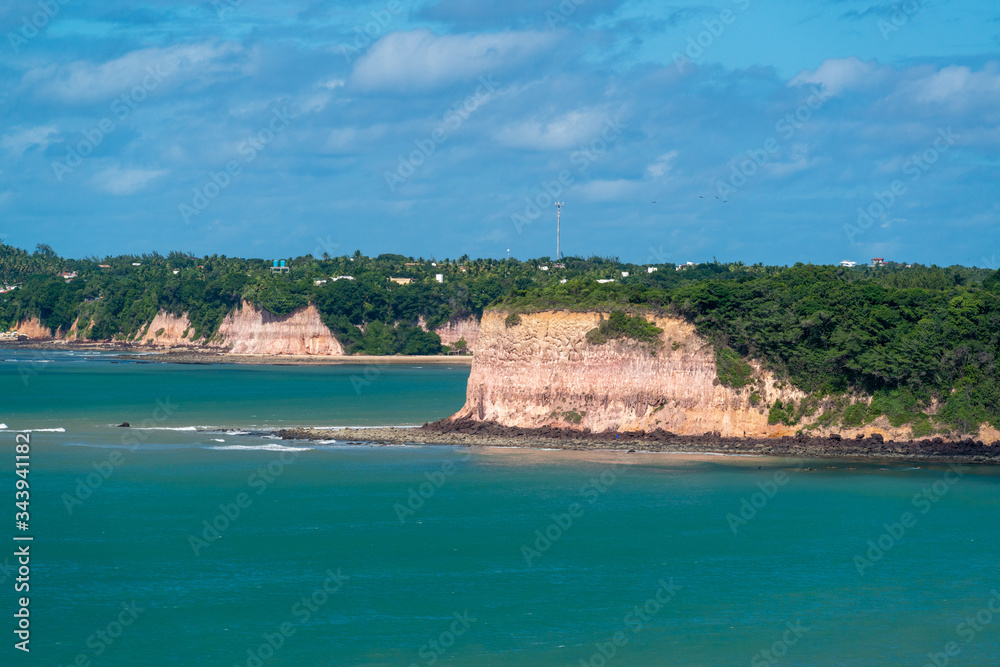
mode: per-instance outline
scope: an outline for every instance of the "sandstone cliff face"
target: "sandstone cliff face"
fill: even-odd
[[[54,337],[47,327],[43,326],[39,319],[35,317],[23,320],[18,323],[15,329],[19,334],[27,336],[30,340],[50,340]]]
[[[755,384],[741,389],[729,389],[718,382],[714,349],[684,320],[669,318],[648,318],[663,330],[660,347],[652,355],[643,343],[620,339],[597,345],[586,343],[585,334],[599,324],[601,313],[544,312],[520,316],[520,323],[508,328],[505,323],[506,312],[489,311],[482,320],[464,408],[451,419],[467,418],[518,427],[554,426],[599,432],[665,429],[680,435],[702,435],[713,431],[728,437],[773,437],[794,434],[803,425],[768,424],[769,407],[777,400],[799,402],[806,394],[787,383],[781,383],[754,361]],[[847,439],[861,433],[881,433],[886,439],[905,440],[911,437],[909,427],[894,429],[882,418],[860,429],[816,428],[809,432],[817,436],[837,431]]]
[[[179,316],[161,310],[154,318],[142,334],[135,339],[134,344],[168,347],[186,347],[197,346],[202,344],[193,340],[194,332],[186,312]]]
[[[211,344],[224,347],[232,354],[295,355],[320,355],[341,356],[345,354],[343,348],[322,321],[318,310],[311,304],[283,317],[277,316],[265,310],[259,310],[245,301],[240,308],[226,316]]]
[[[434,332],[440,336],[443,345],[451,346],[457,341],[464,338],[468,345],[469,350],[475,349],[479,334],[480,322],[473,317],[450,322],[435,329]]]

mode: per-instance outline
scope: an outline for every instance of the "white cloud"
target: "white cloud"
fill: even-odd
[[[386,134],[387,126],[380,124],[365,128],[348,127],[336,128],[329,132],[325,145],[326,150],[333,153],[348,153],[361,150],[370,145],[381,140]]]
[[[119,58],[99,64],[86,61],[76,61],[63,66],[48,65],[29,70],[22,79],[21,86],[25,89],[31,89],[44,96],[68,102],[82,102],[111,99],[138,86],[143,86],[149,92],[162,84],[164,79],[173,76],[180,70],[185,71],[203,67],[218,59],[236,52],[240,48],[230,44],[217,45],[203,44],[165,48],[152,48],[133,51]]]
[[[661,179],[671,172],[674,165],[674,161],[678,155],[678,151],[674,150],[662,155],[653,163],[647,167],[646,172],[651,179],[657,180]]]
[[[530,120],[503,127],[494,134],[494,139],[506,146],[539,150],[562,150],[577,147],[583,144],[589,144],[592,140],[601,136],[601,131],[606,125],[608,115],[593,109],[571,111],[548,121]]]
[[[10,133],[0,137],[0,146],[15,156],[19,157],[32,146],[36,146],[43,152],[52,142],[50,136],[58,133],[58,129],[51,125],[26,128],[22,127],[14,127]]]
[[[641,183],[624,179],[616,180],[599,180],[591,181],[581,185],[577,189],[586,200],[598,202],[632,199],[638,196]]]
[[[116,196],[130,195],[143,189],[153,179],[167,174],[167,170],[123,169],[117,164],[100,172],[93,177],[92,182],[98,188]]]
[[[877,82],[882,78],[882,74],[876,61],[865,62],[855,56],[845,58],[825,60],[816,70],[804,70],[790,81],[790,85],[820,84],[830,93],[835,95],[848,88],[870,85]]]
[[[952,65],[902,85],[900,93],[918,103],[934,103],[945,102],[955,104],[996,98],[1000,92],[1000,66],[995,62],[989,64],[978,72],[973,72],[969,67]]]
[[[436,87],[495,73],[509,68],[531,58],[546,49],[555,39],[553,35],[534,32],[508,32],[473,35],[436,35],[426,28],[411,31],[390,33],[376,43],[356,62],[351,78],[352,82],[365,89],[409,90]]]

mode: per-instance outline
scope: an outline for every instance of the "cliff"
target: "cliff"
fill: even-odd
[[[244,302],[241,308],[229,313],[222,322],[217,333],[210,344],[224,347],[233,354],[290,355],[317,355],[340,356],[344,355],[343,347],[322,321],[319,312],[312,303],[285,316],[278,316],[266,310],[258,309],[248,302]]]
[[[433,330],[441,339],[442,345],[452,346],[457,341],[464,338],[468,345],[468,350],[473,350],[478,340],[480,325],[479,321],[473,317],[470,317],[447,323]]]
[[[19,322],[14,329],[20,334],[24,335],[33,340],[52,340],[53,336],[48,328],[43,325],[37,317],[24,319]]]
[[[134,343],[144,345],[167,347],[187,347],[196,346],[200,344],[193,340],[193,329],[186,312],[179,316],[161,310],[148,325],[142,334],[135,339]]]
[[[228,314],[221,323],[218,332],[208,341],[194,339],[194,331],[187,314],[177,315],[162,311],[129,342],[133,345],[168,349],[179,348],[214,350],[236,354],[259,355],[312,355],[343,356],[345,350],[322,321],[319,313],[313,304],[299,309],[286,316],[278,316],[244,301],[241,308]],[[35,318],[19,322],[17,331],[36,341],[68,341],[79,338],[78,319],[67,333],[60,329],[55,336]]]
[[[666,430],[682,436],[716,433],[724,437],[773,437],[792,435],[807,425],[814,436],[836,432],[847,438],[878,432],[887,439],[904,440],[912,437],[910,427],[892,428],[883,417],[862,428],[821,427],[803,422],[795,426],[769,423],[769,407],[776,402],[801,401],[807,394],[779,380],[752,360],[753,383],[740,389],[725,387],[718,379],[714,347],[696,333],[694,326],[679,318],[646,317],[664,331],[656,348],[628,339],[612,339],[602,344],[588,343],[585,335],[600,323],[602,313],[544,312],[520,316],[520,323],[508,327],[505,312],[487,311],[482,319],[464,407],[450,419],[489,422],[520,428],[556,427],[597,432]]]

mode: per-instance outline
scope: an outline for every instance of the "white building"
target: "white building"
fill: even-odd
[[[622,270],[621,275],[624,279],[625,277],[629,277],[629,272],[625,271],[623,271]]]
[[[444,281],[444,275],[440,273],[436,274],[435,273],[435,278],[436,282],[441,283],[445,282]]]
[[[843,260],[839,262],[839,266],[845,267],[849,267],[848,268],[857,266],[857,262],[856,261],[848,260]]]
[[[647,273],[651,274],[651,273],[659,271],[657,267],[647,267]]]

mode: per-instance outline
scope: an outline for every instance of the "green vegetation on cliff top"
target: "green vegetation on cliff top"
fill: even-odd
[[[518,313],[557,310],[620,312],[592,332],[594,342],[622,336],[646,341],[655,327],[631,315],[653,313],[683,317],[716,346],[720,382],[735,388],[753,385],[752,370],[744,359],[756,358],[777,375],[814,396],[835,397],[824,404],[765,406],[778,421],[794,424],[815,413],[816,423],[866,423],[883,414],[895,424],[910,424],[915,433],[929,428],[927,415],[934,407],[937,421],[967,433],[986,420],[1000,427],[1000,275],[995,271],[961,267],[888,266],[847,268],[824,266],[775,267],[712,263],[676,270],[672,264],[659,264],[651,274],[642,266],[598,258],[564,258],[560,267],[543,258],[531,261],[481,259],[427,260],[396,255],[286,258],[291,272],[272,275],[269,260],[169,253],[74,260],[61,257],[44,245],[32,253],[0,243],[0,284],[21,286],[0,295],[0,329],[11,328],[24,318],[35,317],[52,330],[68,330],[76,319],[85,338],[129,340],[140,334],[160,309],[191,318],[191,339],[211,339],[225,316],[246,300],[279,316],[312,302],[349,353],[426,354],[441,351],[439,336],[423,330],[465,317],[479,317],[487,306],[508,312],[507,326],[516,326]],[[870,405],[842,398],[849,395],[871,397]],[[391,282],[390,277],[412,279],[410,285]],[[59,275],[64,271],[79,274],[68,281]]]
[[[1000,282],[997,272],[959,267],[884,267],[856,270],[830,266],[758,267],[713,265],[702,266],[702,280],[686,281],[690,276],[674,276],[673,284],[569,282],[512,294],[498,304],[502,310],[521,313],[552,309],[589,310],[621,310],[679,316],[693,323],[700,334],[715,344],[720,382],[738,388],[751,383],[747,358],[759,359],[770,370],[811,395],[810,402],[769,406],[773,423],[799,424],[820,409],[815,397],[827,397],[828,415],[818,414],[817,420],[857,427],[885,414],[894,425],[912,424],[915,433],[926,426],[927,413],[937,406],[935,420],[959,432],[974,432],[983,421],[1000,428]],[[870,404],[845,400],[847,395],[871,396]]]

